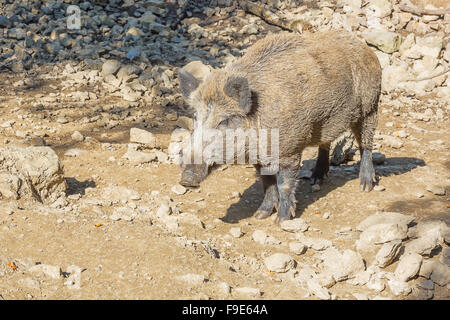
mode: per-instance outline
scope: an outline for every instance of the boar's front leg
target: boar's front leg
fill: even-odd
[[[295,217],[296,202],[295,195],[297,185],[298,181],[298,166],[292,167],[281,168],[277,174],[277,185],[279,196],[279,200],[278,215],[276,219],[276,223],[280,223],[285,220],[289,220],[291,217]]]
[[[262,183],[264,194],[264,199],[254,216],[258,219],[264,219],[268,217],[273,213],[274,209],[278,210],[279,197],[278,195],[276,175],[261,175],[260,172],[261,166],[255,166],[257,173],[260,177]]]

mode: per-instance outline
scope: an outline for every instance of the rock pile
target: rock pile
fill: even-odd
[[[55,202],[61,197],[65,197],[66,183],[64,176],[63,166],[55,152],[50,147],[31,147],[25,148],[12,146],[0,148],[0,193],[2,198],[9,199],[16,199],[26,196],[47,204]]]

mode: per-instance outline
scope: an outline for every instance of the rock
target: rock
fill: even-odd
[[[376,191],[380,192],[385,190],[386,188],[384,186],[380,185],[376,185],[373,189]]]
[[[125,203],[132,200],[140,200],[141,198],[140,194],[136,191],[122,186],[108,186],[103,189],[102,195],[104,199],[115,202],[120,202]]]
[[[187,275],[179,276],[178,275],[177,279],[187,283],[188,284],[192,286],[198,286],[202,284],[206,281],[204,276],[199,274],[185,274]]]
[[[382,69],[384,69],[390,65],[390,55],[378,50],[374,52],[376,54],[379,61]],[[401,46],[400,47],[401,49]]]
[[[84,140],[84,137],[79,131],[75,131],[71,136],[71,138],[75,141],[76,141],[80,142]]]
[[[434,234],[430,233],[409,242],[405,245],[405,253],[416,253],[421,255],[425,255],[429,256],[433,250],[439,247],[439,235],[436,231]]]
[[[186,193],[187,191],[187,189],[183,186],[179,184],[175,184],[177,185],[174,185],[171,189],[172,192],[178,195],[182,195]]]
[[[399,53],[403,56],[407,56],[406,55],[408,51],[415,43],[415,38],[414,33],[411,33],[407,35],[405,39],[403,39],[402,43],[399,49]],[[415,58],[420,58],[420,56],[418,56]],[[411,18],[410,16],[409,19]]]
[[[365,270],[365,266],[364,261],[359,253],[355,252],[351,250],[345,250],[342,254],[336,248],[332,247],[325,250],[321,255],[321,259],[323,260],[324,272],[330,275],[334,278],[336,282],[342,281],[355,276],[358,273]]]
[[[202,221],[194,214],[186,212],[180,213],[177,217],[180,224],[186,224],[192,226],[193,226],[204,229],[204,225]]]
[[[385,289],[385,285],[382,280],[382,277],[380,273],[376,273],[372,275],[366,285],[368,288],[376,291],[379,292],[383,291]]]
[[[170,112],[172,113],[167,113],[166,115],[166,119],[167,119],[171,121],[176,121],[178,118],[178,116],[176,112]]]
[[[64,169],[55,152],[49,147],[31,147],[25,148],[12,146],[8,147],[0,148],[0,172],[4,171],[18,177],[22,182],[19,192],[20,197],[27,195],[37,199],[37,200],[46,204],[51,204],[61,197],[65,197],[65,193],[67,186],[64,176]]]
[[[138,143],[146,145],[148,147],[152,148],[156,147],[156,137],[150,132],[137,128],[131,128],[130,131],[130,142],[134,143]]]
[[[306,264],[302,264],[302,268],[299,271],[295,278],[301,286],[305,286],[308,284],[306,284],[308,280],[313,278],[317,280],[317,275],[313,268],[310,266]]]
[[[119,69],[121,65],[119,61],[112,59],[111,60],[107,60],[102,66],[102,70],[101,71],[103,76],[106,76],[110,74],[115,75]]]
[[[10,121],[3,122],[0,126],[2,128],[11,128],[15,123],[15,121],[13,120],[8,120]]]
[[[222,293],[224,295],[229,295],[231,292],[231,287],[227,284],[229,283],[224,282],[220,282],[217,286],[220,293]]]
[[[171,210],[170,206],[166,203],[162,203],[159,207],[156,213],[156,216],[160,218],[164,216],[167,216],[171,214],[172,213]]]
[[[4,15],[0,15],[0,27],[3,28],[9,28],[11,25],[11,23],[9,19]]]
[[[332,150],[330,158],[330,164],[335,165],[339,165],[343,163],[347,160],[349,154],[353,146],[355,138],[351,132],[345,132],[339,137],[333,141],[329,149]]]
[[[367,295],[358,293],[352,293],[353,296],[358,300],[368,300],[368,299]]]
[[[395,278],[400,281],[407,281],[415,277],[419,271],[422,263],[423,258],[419,254],[411,253],[412,254],[405,255],[401,257],[396,269],[394,273]]]
[[[129,29],[128,30],[126,33],[127,35],[138,36],[139,36],[143,33],[137,28],[133,27]]]
[[[231,228],[229,232],[234,238],[240,238],[243,234],[240,227],[233,227],[235,228]]]
[[[369,44],[376,46],[380,50],[386,53],[392,53],[399,50],[401,42],[401,36],[396,33],[384,30],[378,29],[370,29],[362,33],[363,38]]]
[[[164,224],[168,231],[172,232],[176,232],[178,230],[179,226],[179,218],[176,216],[171,215],[169,216],[161,216],[159,219],[160,222]]]
[[[387,267],[395,258],[401,247],[402,240],[395,240],[390,242],[384,243],[380,250],[378,252],[376,256],[376,265],[377,265],[383,268]]]
[[[421,221],[419,222],[408,230],[408,237],[414,239],[422,237],[428,237],[437,238],[439,243],[443,245],[445,241],[446,236],[450,233],[450,229],[445,222],[440,220],[432,220],[430,221]]]
[[[131,221],[133,220],[135,215],[136,215],[132,209],[125,207],[115,207],[112,214],[109,218],[112,220],[116,221],[120,220]]]
[[[64,154],[64,156],[69,157],[78,157],[78,156],[86,154],[88,152],[85,150],[74,148],[70,148],[72,149],[68,149]]]
[[[154,150],[154,154],[156,155],[158,162],[163,163],[168,163],[169,157],[166,153],[163,152],[158,150]]]
[[[431,280],[422,280],[417,283],[417,286],[423,289],[428,290],[434,290],[434,282]]]
[[[359,241],[361,242],[377,244],[381,244],[395,240],[402,240],[407,238],[407,229],[408,229],[406,224],[390,223],[384,223],[380,224],[377,224],[370,227],[361,233]]]
[[[181,128],[191,131],[193,130],[193,119],[189,118],[185,116],[181,116],[177,118],[176,125]]]
[[[81,273],[83,269],[79,267],[74,265],[71,265],[67,267],[66,274],[70,274],[64,282],[64,285],[68,287],[70,289],[81,289]]]
[[[289,245],[289,250],[293,253],[297,255],[300,255],[306,252],[307,247],[303,244],[299,242],[290,242]]]
[[[128,148],[126,153],[123,156],[123,158],[128,160],[134,163],[135,164],[141,164],[150,162],[154,161],[157,157],[155,152],[145,152],[139,151],[137,150],[138,146],[135,144],[128,144]]]
[[[399,85],[410,77],[408,69],[410,67],[404,62],[400,60],[391,65],[387,66],[383,69],[382,78],[382,92],[389,92],[395,89],[399,88]]]
[[[10,199],[15,200],[19,199],[19,194],[22,183],[22,180],[15,175],[14,175],[7,173],[0,173],[0,199]]]
[[[444,264],[445,265],[450,266],[450,248],[448,247],[444,248],[443,248],[440,259],[440,262]]]
[[[36,290],[40,290],[40,286],[38,281],[33,279],[29,277],[26,278],[18,280],[18,284],[21,286],[23,286],[29,289]]]
[[[320,299],[325,300],[330,300],[331,296],[329,292],[325,287],[321,286],[317,279],[310,279],[308,280],[307,281],[307,288],[309,292],[309,293],[314,295]]]
[[[403,141],[400,139],[392,136],[386,135],[381,135],[381,139],[382,138],[384,143],[388,146],[395,149],[398,149],[403,147]]]
[[[280,241],[271,236],[267,235],[264,231],[260,230],[256,230],[252,235],[252,239],[256,242],[262,245],[273,244],[277,244],[281,243]]]
[[[15,39],[20,40],[24,39],[26,36],[26,30],[21,28],[12,28],[7,31],[8,37]]]
[[[211,72],[211,68],[200,61],[193,61],[184,66],[183,69],[184,70],[188,72],[196,78],[200,80],[202,80],[206,78]]]
[[[129,78],[133,76],[138,75],[142,72],[142,69],[132,64],[127,64],[129,65],[124,65],[120,67],[119,71],[117,73],[117,79],[120,81],[125,81],[129,79]]]
[[[260,230],[255,230],[253,234],[252,235],[252,239],[256,242],[261,244],[264,245],[267,237],[267,235],[264,231]]]
[[[320,274],[317,279],[318,279],[320,285],[328,289],[335,285],[336,283],[336,282],[333,276],[329,274]]]
[[[41,274],[51,278],[56,279],[60,278],[62,273],[60,268],[61,267],[44,264],[38,264],[34,266],[33,266],[28,269],[28,272],[32,273]]]
[[[411,289],[408,284],[407,282],[395,280],[388,280],[388,285],[392,293],[397,296],[401,295],[404,296],[408,295],[411,291]]]
[[[369,0],[367,3],[366,10],[366,14],[370,14],[378,18],[383,18],[387,17],[391,14],[392,8],[392,4],[390,1],[386,0]]]
[[[140,56],[141,53],[139,48],[137,47],[131,47],[127,52],[125,55],[126,58],[132,61],[134,59]]]
[[[125,89],[121,90],[122,96],[122,98],[126,101],[135,102],[139,100],[141,96],[141,92],[135,91],[131,90],[133,89],[127,88],[129,89]]]
[[[438,261],[435,261],[432,266],[432,271],[430,277],[432,281],[440,286],[446,286],[450,281],[450,268],[442,263]]]
[[[434,194],[434,195],[438,195],[443,196],[446,194],[446,191],[444,187],[443,186],[435,185],[427,185],[426,188],[426,190]]]
[[[307,230],[308,229],[308,225],[305,220],[304,220],[300,218],[296,218],[298,219],[288,220],[282,221],[280,225],[283,230],[289,232],[303,232]]]
[[[324,250],[332,245],[332,242],[326,239],[320,238],[305,237],[303,233],[299,233],[295,235],[297,239],[301,243],[310,248],[317,251],[321,251]]]
[[[261,292],[258,288],[244,287],[238,287],[240,288],[235,288],[233,289],[233,293],[235,293],[238,295],[248,296],[259,297],[261,296]]]
[[[383,164],[385,162],[386,158],[386,156],[384,154],[376,152],[375,151],[372,155],[372,160],[374,164],[379,165]]]
[[[427,259],[423,260],[423,261],[419,271],[419,276],[429,279],[433,271],[435,261],[425,260]]]
[[[443,46],[443,38],[440,36],[428,36],[424,37],[416,37],[416,44],[411,47],[406,54],[409,56],[411,55],[417,59],[418,58],[426,56],[429,56],[433,58],[438,58]]]
[[[264,259],[264,262],[268,270],[279,273],[283,273],[286,272],[295,266],[295,262],[289,255],[280,253],[276,253]]]
[[[368,217],[359,224],[356,228],[360,231],[364,231],[370,227],[377,224],[396,223],[402,225],[404,224],[409,225],[414,219],[414,217],[394,212],[380,212],[372,215]]]

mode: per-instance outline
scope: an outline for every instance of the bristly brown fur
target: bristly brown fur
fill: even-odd
[[[245,127],[278,128],[280,133],[280,165],[289,165],[299,160],[301,152],[307,145],[317,145],[331,142],[347,129],[353,129],[362,147],[371,149],[373,136],[377,121],[377,108],[381,85],[381,68],[376,56],[366,44],[346,32],[329,31],[327,32],[301,35],[293,34],[283,34],[271,35],[255,43],[241,59],[223,69],[213,71],[192,95],[191,104],[204,116],[208,113],[208,118],[198,119],[207,127],[213,127],[226,118],[232,116],[244,117]],[[223,91],[231,77],[243,77],[248,79],[253,101],[257,101],[248,115],[236,102]],[[209,108],[209,112],[205,112],[204,108]]]
[[[180,78],[182,90],[188,101],[197,111],[197,123],[204,128],[226,129],[231,128],[275,129],[279,129],[279,170],[275,175],[262,178],[265,197],[256,214],[256,218],[266,218],[272,214],[273,208],[278,208],[277,222],[283,221],[295,215],[296,201],[295,196],[302,151],[306,146],[320,145],[319,157],[312,179],[320,182],[328,172],[329,164],[328,156],[330,143],[346,130],[351,129],[360,147],[361,154],[360,171],[360,188],[365,191],[372,190],[375,173],[372,162],[372,148],[374,132],[377,124],[378,102],[381,89],[381,68],[377,57],[366,44],[345,32],[329,31],[320,33],[300,35],[294,34],[271,35],[255,43],[241,59],[221,70],[215,70],[200,84],[186,76]],[[207,176],[207,167],[203,166],[202,175],[192,165],[183,169],[181,184],[197,185]]]

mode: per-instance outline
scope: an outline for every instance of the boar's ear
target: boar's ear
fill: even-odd
[[[241,77],[230,77],[225,85],[224,90],[225,94],[232,98],[238,102],[239,106],[244,112],[246,114],[250,112],[251,106],[251,93],[248,82],[247,78]]]
[[[192,92],[196,90],[200,83],[200,81],[191,74],[183,69],[179,69],[178,73],[180,84],[182,94],[185,99],[189,99],[190,96]]]

